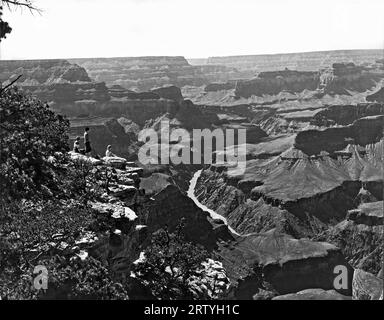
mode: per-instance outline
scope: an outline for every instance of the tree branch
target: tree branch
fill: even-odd
[[[5,4],[11,11],[11,7],[13,6],[18,7],[25,8],[29,9],[32,14],[34,10],[35,11],[39,13],[41,13],[42,10],[38,8],[33,5],[32,1],[26,0],[0,0],[1,2],[1,4]]]
[[[20,75],[10,83],[6,86],[5,87],[0,89],[0,94],[6,91],[7,89],[8,88],[14,84],[16,82],[22,77],[22,74]]]

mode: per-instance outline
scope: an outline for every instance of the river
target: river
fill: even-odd
[[[221,220],[227,225],[229,230],[234,234],[238,236],[240,235],[233,229],[229,226],[226,218],[219,214],[214,211],[214,210],[210,209],[199,201],[195,195],[195,190],[198,179],[200,176],[203,170],[199,170],[194,173],[194,174],[190,182],[189,188],[187,192],[188,197],[192,199],[196,205],[204,211],[208,212],[209,213],[211,218],[213,219],[217,219]]]

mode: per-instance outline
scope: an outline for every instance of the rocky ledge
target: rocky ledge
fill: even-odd
[[[382,87],[376,92],[372,94],[367,96],[366,99],[368,101],[379,102],[383,103],[384,101],[384,88]]]
[[[271,299],[274,300],[351,300],[352,298],[353,297],[343,295],[334,290],[314,289],[305,289],[307,290],[300,291],[296,293],[277,296]]]
[[[353,284],[352,282],[353,289],[353,300],[383,300],[383,280],[369,273],[359,269],[354,271]]]
[[[346,258],[353,267],[361,269],[374,274],[378,274],[382,268],[382,258],[383,254],[382,237],[384,231],[383,220],[383,201],[376,201],[362,204],[356,209],[350,210],[346,218],[338,224],[316,238],[318,240],[331,242],[340,248]]]
[[[229,245],[220,248],[219,254],[223,259],[223,263],[230,278],[238,283],[233,296],[239,299],[251,299],[260,289],[275,292],[279,295],[298,292],[305,289],[318,288],[328,290],[335,289],[333,284],[335,277],[334,270],[335,266],[342,265],[348,269],[348,290],[341,290],[342,294],[351,295],[351,287],[353,270],[345,260],[338,248],[328,243],[311,241],[307,239],[295,239],[287,235],[272,231],[262,234],[254,234],[242,237]]]

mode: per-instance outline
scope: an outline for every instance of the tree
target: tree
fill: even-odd
[[[68,148],[68,139],[67,132],[69,128],[69,121],[64,117],[56,114],[39,100],[25,94],[17,88],[10,88],[0,95],[0,190],[0,195],[4,198],[14,199],[19,198],[48,197],[60,190],[61,177],[59,173],[63,173],[63,163],[67,162],[66,155]]]
[[[2,15],[2,7],[0,4],[0,41],[1,43],[1,39],[5,39],[7,34],[9,34],[12,30],[13,29],[9,26],[8,22],[4,21],[3,22]]]
[[[22,8],[28,9],[31,13],[36,12],[40,12],[42,11],[35,6],[34,6],[33,2],[29,0],[1,0],[0,3],[0,41],[1,43],[1,39],[5,39],[7,34],[9,34],[12,30],[13,29],[9,26],[8,22],[2,20],[2,14],[3,6],[7,6],[10,9],[16,8],[24,9]]]
[[[208,271],[204,266],[207,262],[210,254],[202,247],[186,241],[183,233],[184,223],[182,220],[176,229],[175,233],[170,234],[167,229],[159,231],[153,234],[151,245],[145,250],[143,259],[135,265],[134,274],[143,284],[149,288],[154,296],[160,299],[205,299],[217,297],[218,291],[223,291],[218,282],[227,282],[228,278],[222,279],[218,279],[216,275],[209,281],[205,281],[211,276]],[[207,290],[198,290],[204,285]]]

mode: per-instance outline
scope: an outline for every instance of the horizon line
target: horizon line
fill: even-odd
[[[113,59],[136,58],[183,58],[188,61],[189,60],[207,60],[211,58],[237,57],[258,56],[268,56],[281,55],[304,54],[314,53],[331,52],[339,52],[346,51],[344,52],[359,51],[383,51],[383,59],[384,57],[384,48],[360,48],[358,49],[343,49],[323,50],[305,51],[289,52],[271,53],[249,54],[225,55],[221,55],[202,57],[187,57],[184,55],[154,55],[132,56],[113,56],[105,57],[98,56],[90,57],[80,57],[58,58],[38,58],[26,59],[22,58],[8,59],[0,59],[0,61],[32,61],[55,60],[70,60],[93,59]]]

